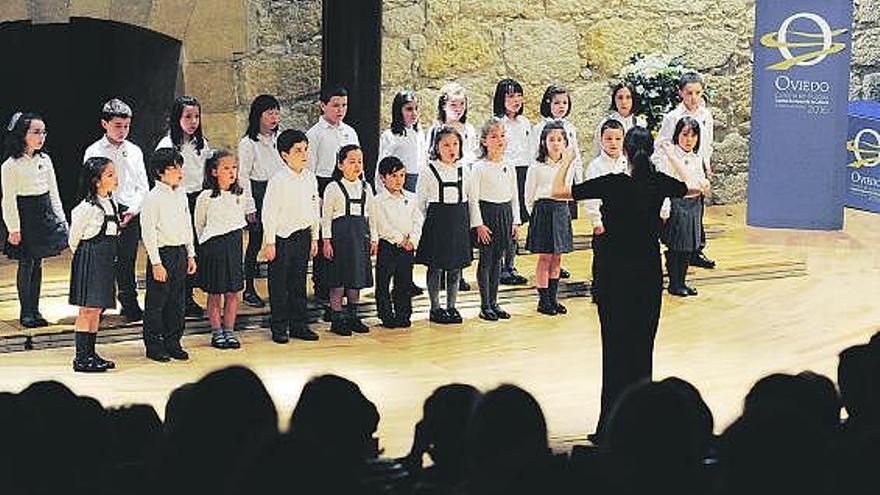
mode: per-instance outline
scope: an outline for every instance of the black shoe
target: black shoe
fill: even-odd
[[[234,330],[224,329],[223,331],[227,341],[227,346],[231,349],[239,349],[242,345],[235,334]]]
[[[523,285],[527,283],[528,279],[520,274],[519,274],[515,269],[507,273],[502,274],[500,278],[500,284],[505,285]]]
[[[567,307],[562,304],[558,302],[555,302],[555,307],[557,315],[558,314],[567,314]]]
[[[204,309],[193,299],[191,298],[186,301],[185,306],[185,312],[184,310],[185,317],[200,318],[204,317]]]
[[[698,251],[693,253],[688,264],[702,268],[709,269],[714,269],[716,266],[716,261],[709,259],[702,251]]]
[[[331,322],[332,320],[332,310],[328,305],[326,308],[325,306],[322,316],[322,320],[325,322]]]
[[[603,440],[602,436],[598,433],[592,433],[587,435],[587,438],[592,444],[597,446],[602,444],[602,440]]]
[[[503,320],[510,319],[511,315],[507,312],[505,311],[496,304],[492,307],[493,312],[497,315],[498,318]]]
[[[395,323],[396,327],[399,328],[410,328],[412,325],[411,321],[409,317],[405,317],[407,318],[398,318]]]
[[[489,321],[496,321],[500,318],[494,311],[491,307],[483,307],[479,314],[479,318]]]
[[[410,287],[410,292],[413,297],[419,296],[423,295],[424,291],[425,290],[413,283]]]
[[[351,331],[343,314],[341,312],[337,313],[332,313],[332,320],[330,328],[330,331],[338,335],[343,336],[351,336]]]
[[[448,317],[449,323],[454,324],[462,324],[463,320],[461,315],[456,308],[449,308],[445,311]]]
[[[271,338],[273,342],[280,344],[288,344],[289,340],[288,332],[277,331],[274,329],[272,329],[271,334]]]
[[[539,302],[537,309],[539,313],[551,316],[556,316],[557,312],[556,304],[543,302]]]
[[[291,327],[289,331],[290,337],[302,340],[310,341],[314,341],[319,340],[319,336],[309,328],[307,324],[303,323],[294,323]]]
[[[31,315],[27,315],[25,316],[21,316],[19,320],[21,325],[26,328],[36,328],[40,327],[39,321],[35,317]]]
[[[222,330],[214,330],[212,333],[211,346],[221,350],[230,348],[228,342],[225,332]]]
[[[686,288],[682,287],[672,287],[670,286],[667,290],[668,293],[675,296],[686,297],[690,295]]]
[[[382,327],[390,329],[398,328],[399,323],[397,319],[393,317],[387,317],[383,318],[380,318]]]
[[[189,354],[179,345],[168,347],[167,351],[168,354],[172,359],[184,361],[189,359]]]
[[[430,311],[429,317],[429,321],[440,324],[446,324],[450,323],[449,319],[449,315],[447,314],[446,310],[442,308],[438,308]]]
[[[348,326],[351,332],[356,333],[369,333],[370,331],[369,327],[361,321],[361,319],[355,316],[356,317],[349,317],[348,322]]]
[[[569,279],[571,276],[570,272],[564,268],[560,268],[560,278],[565,279]]]
[[[513,277],[510,273],[506,272],[500,275],[499,279],[499,283],[502,285],[515,285],[514,280],[513,282]]]
[[[263,299],[257,294],[255,290],[246,290],[243,295],[242,299],[244,303],[251,307],[257,308],[261,308],[265,307],[265,303]]]
[[[143,318],[143,312],[139,305],[136,303],[129,305],[123,305],[120,313],[128,322],[132,322],[141,321]]]
[[[171,360],[171,358],[169,354],[165,348],[160,346],[149,348],[146,351],[146,357],[152,360],[159,362],[167,362]]]
[[[694,296],[698,295],[698,290],[690,286],[685,285],[684,288],[688,295],[689,296]]]
[[[109,369],[105,364],[95,359],[95,356],[89,355],[91,356],[78,357],[73,360],[72,364],[74,372],[84,372],[88,373],[93,372],[104,372]]]
[[[463,277],[461,278],[460,279],[459,286],[459,290],[462,291],[469,291],[471,290],[471,286]]]
[[[105,359],[96,353],[91,356],[98,364],[105,367],[106,369],[111,370],[116,368],[114,361]]]
[[[44,327],[49,326],[49,322],[43,317],[39,311],[38,311],[33,314],[33,317],[38,327]]]

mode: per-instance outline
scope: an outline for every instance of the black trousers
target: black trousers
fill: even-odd
[[[595,298],[599,296],[601,288],[601,278],[605,239],[604,234],[599,234],[592,237],[592,249],[593,253],[592,264],[592,279],[590,289],[592,297]]]
[[[330,261],[323,256],[323,251],[320,245],[316,256],[313,260],[312,269],[312,279],[315,296],[325,300],[329,300],[328,272]],[[326,188],[332,180],[330,177],[317,177],[318,185],[319,195],[322,199]]]
[[[191,193],[187,193],[187,197],[189,205],[189,209],[193,234],[193,241],[194,245],[198,250],[198,241],[194,226],[194,218],[195,202],[201,191]],[[186,279],[186,297],[188,301],[193,298],[193,288],[197,285],[196,278],[197,274],[188,275]]]
[[[250,180],[251,189],[256,209],[256,222],[248,224],[248,241],[245,252],[244,261],[244,267],[246,283],[246,290],[253,290],[253,280],[258,277],[257,257],[262,246],[263,235],[263,231],[261,219],[261,214],[268,181],[258,181]]]
[[[623,259],[603,259],[601,296],[598,302],[602,342],[602,380],[601,409],[597,431],[604,434],[613,407],[627,387],[652,378],[654,340],[656,335],[661,307],[662,274],[658,252],[657,259],[630,261]]]
[[[388,320],[393,318],[410,319],[412,312],[412,295],[411,290],[414,259],[414,252],[408,251],[385,240],[380,240],[377,257],[376,268],[376,289],[375,293],[378,315],[381,320]],[[393,280],[393,291],[389,291],[389,286]]]
[[[497,297],[502,267],[502,261],[503,255],[507,250],[499,252],[492,243],[487,245],[479,243],[479,257],[477,269],[477,279],[480,293],[481,305],[484,308],[493,306],[497,304]]]
[[[141,236],[140,216],[136,214],[119,233],[118,240],[116,271],[117,297],[124,310],[138,305],[137,298],[137,290],[135,274],[135,267],[139,243]]]
[[[148,264],[146,276],[146,292],[143,323],[143,336],[145,344],[148,350],[153,346],[163,344],[169,348],[177,347],[183,334],[185,322],[184,312],[188,257],[185,246],[166,246],[159,249],[160,259],[167,273],[167,282],[159,282],[154,279],[152,271],[152,265],[153,261],[148,259]]]
[[[23,258],[18,260],[17,274],[16,281],[17,285],[18,297],[20,304],[20,317],[35,317],[39,312],[39,300],[41,291],[42,273],[42,258]]]
[[[289,325],[293,323],[306,323],[307,319],[306,296],[306,272],[309,258],[311,241],[311,234],[309,228],[294,232],[287,238],[276,237],[276,256],[268,265],[268,285],[271,310],[271,326],[273,333],[287,333]]]

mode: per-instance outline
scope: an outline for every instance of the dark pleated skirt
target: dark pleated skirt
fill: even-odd
[[[241,291],[244,285],[243,281],[242,242],[242,229],[237,229],[223,235],[209,239],[198,247],[197,270],[196,278],[197,286],[209,294],[221,294]]]
[[[532,213],[526,244],[526,249],[533,253],[548,254],[561,254],[573,251],[573,241],[572,222],[568,202],[549,199],[540,199],[536,203]]]
[[[17,196],[16,200],[19,213],[20,223],[21,242],[16,246],[6,242],[4,246],[4,253],[11,259],[40,259],[58,255],[68,247],[68,240],[69,232],[64,218],[58,218],[52,207],[49,192],[34,196]]]
[[[473,249],[471,244],[470,225],[467,203],[444,204],[440,203],[430,203],[427,210],[418,249],[416,255],[416,262],[432,268],[447,270],[454,270],[461,269],[470,265],[473,259]]]
[[[373,286],[373,273],[370,252],[371,240],[367,216],[348,215],[334,219],[332,223],[332,244],[334,252],[334,258],[329,262],[328,271],[328,287],[333,288],[360,289]]]
[[[693,198],[671,198],[670,218],[666,221],[663,231],[663,242],[671,251],[696,251],[701,244],[701,231],[703,210],[700,197]]]
[[[115,281],[117,246],[117,236],[99,236],[94,238],[81,241],[74,254],[71,265],[71,274],[69,284],[69,304],[82,307],[97,308],[115,308]]]
[[[480,201],[479,205],[483,223],[492,231],[492,240],[488,246],[481,245],[474,234],[474,242],[476,246],[482,249],[491,249],[493,254],[500,257],[509,247],[511,237],[513,221],[512,208],[511,202],[501,203],[496,203],[485,201]]]

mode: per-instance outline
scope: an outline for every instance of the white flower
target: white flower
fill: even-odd
[[[640,84],[635,87],[635,91],[639,94],[641,95],[642,94],[645,92],[645,89],[643,85]]]

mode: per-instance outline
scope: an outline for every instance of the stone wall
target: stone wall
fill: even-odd
[[[582,144],[591,142],[598,119],[606,113],[609,103],[608,85],[632,53],[657,51],[684,56],[687,65],[705,74],[706,81],[716,92],[711,104],[716,123],[714,202],[726,203],[744,200],[746,192],[752,68],[751,55],[754,20],[754,0],[654,0],[647,2],[633,0],[389,0],[384,3],[383,42],[382,121],[387,124],[394,92],[405,86],[419,92],[425,123],[435,117],[437,89],[450,80],[457,80],[469,90],[469,118],[477,124],[489,116],[495,83],[503,77],[514,77],[525,86],[526,116],[533,121],[538,118],[539,99],[545,87],[553,81],[569,87],[573,101],[571,119],[580,130]],[[880,91],[880,0],[855,0],[856,12],[852,96],[877,98]]]

